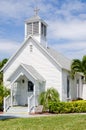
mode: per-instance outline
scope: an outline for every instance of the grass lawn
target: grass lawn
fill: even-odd
[[[86,130],[86,115],[77,114],[75,115],[71,115],[67,114],[69,115],[61,115],[51,116],[43,117],[27,118],[20,118],[10,119],[0,120],[0,130]]]

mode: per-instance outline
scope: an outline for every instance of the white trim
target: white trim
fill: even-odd
[[[22,66],[32,77],[36,80],[38,79],[32,75],[23,65],[24,64],[19,65]]]
[[[9,77],[7,80],[10,81],[11,78],[14,73],[16,73],[16,72],[19,68],[23,68],[24,70],[25,71],[34,79],[37,81],[41,82],[45,82],[47,80],[40,80],[40,79],[35,77],[31,72],[30,73],[26,67],[25,69],[25,66],[21,63],[15,70]],[[18,76],[23,76],[24,74],[22,72],[20,73],[19,74],[16,78],[12,83],[13,83],[20,77]],[[28,78],[27,75],[26,77]]]
[[[45,52],[47,53],[47,55],[53,59],[57,65],[59,65],[62,69],[62,66],[58,63],[57,62],[54,57],[53,57],[43,48],[41,44],[39,44],[39,42],[35,39],[32,37],[32,40],[36,42],[39,47]]]
[[[22,72],[15,78],[16,79],[12,81],[14,82],[11,82],[10,86],[11,85],[23,74]]]
[[[38,46],[39,47],[45,52],[46,52],[47,55],[58,65],[62,68],[62,66],[58,63],[57,62],[55,59],[56,58],[54,58],[43,48],[41,44],[38,44],[40,43],[31,36],[27,37],[26,39],[20,47],[16,52],[8,61],[5,65],[0,71],[3,71],[10,62],[20,51],[23,47],[24,45],[25,47],[26,43],[29,39],[32,39]]]
[[[26,38],[20,47],[15,53],[16,54],[13,54],[6,64],[4,66],[0,71],[0,72],[4,70],[9,63],[19,52],[23,47],[23,46],[27,45],[25,44],[28,40],[29,39],[32,37],[30,36]]]

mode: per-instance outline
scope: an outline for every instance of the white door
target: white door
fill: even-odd
[[[20,99],[20,105],[26,105],[27,103],[27,87],[26,82],[25,82],[21,84],[20,91],[21,94]]]

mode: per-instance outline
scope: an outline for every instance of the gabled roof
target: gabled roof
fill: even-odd
[[[19,68],[23,68],[24,71],[23,72],[26,72],[30,75],[36,80],[40,81],[41,82],[46,80],[37,72],[38,71],[34,69],[31,65],[30,65],[23,64],[19,65],[17,69],[12,73],[8,79],[9,82],[12,78],[14,74],[15,75],[16,72],[17,76],[15,77],[20,78],[18,77],[22,75],[21,71],[19,74],[17,73],[19,69]],[[26,75],[25,76],[28,78]],[[25,74],[26,73],[24,73],[24,74]],[[16,80],[17,80],[17,79],[16,78]]]
[[[37,46],[41,48],[44,52],[45,53],[50,57],[53,61],[54,62],[62,68],[68,70],[70,70],[71,61],[61,54],[51,48],[47,47],[48,48],[43,47],[42,44],[41,44],[31,36],[29,36],[24,42],[19,49],[15,54],[15,55],[12,56],[1,70],[2,72],[12,60],[18,53],[19,55],[19,53],[24,46],[26,45],[28,40],[31,39],[32,39]]]
[[[39,74],[35,68],[30,65],[22,64],[22,66],[26,71],[27,69],[27,72],[32,74],[37,80],[41,81],[45,81],[45,79]]]
[[[57,62],[61,65],[63,69],[70,70],[71,62],[72,61],[67,58],[62,54],[56,51],[56,50],[49,47],[46,48],[48,49],[46,49],[48,53],[54,57],[54,60],[55,58]]]

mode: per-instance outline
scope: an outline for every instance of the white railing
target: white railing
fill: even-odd
[[[30,95],[32,96],[28,97],[28,111],[29,113],[34,112],[36,111],[34,111],[35,109],[35,96],[34,95]]]
[[[4,98],[4,112],[8,111],[7,110],[11,105],[11,96],[9,94],[8,96]]]

